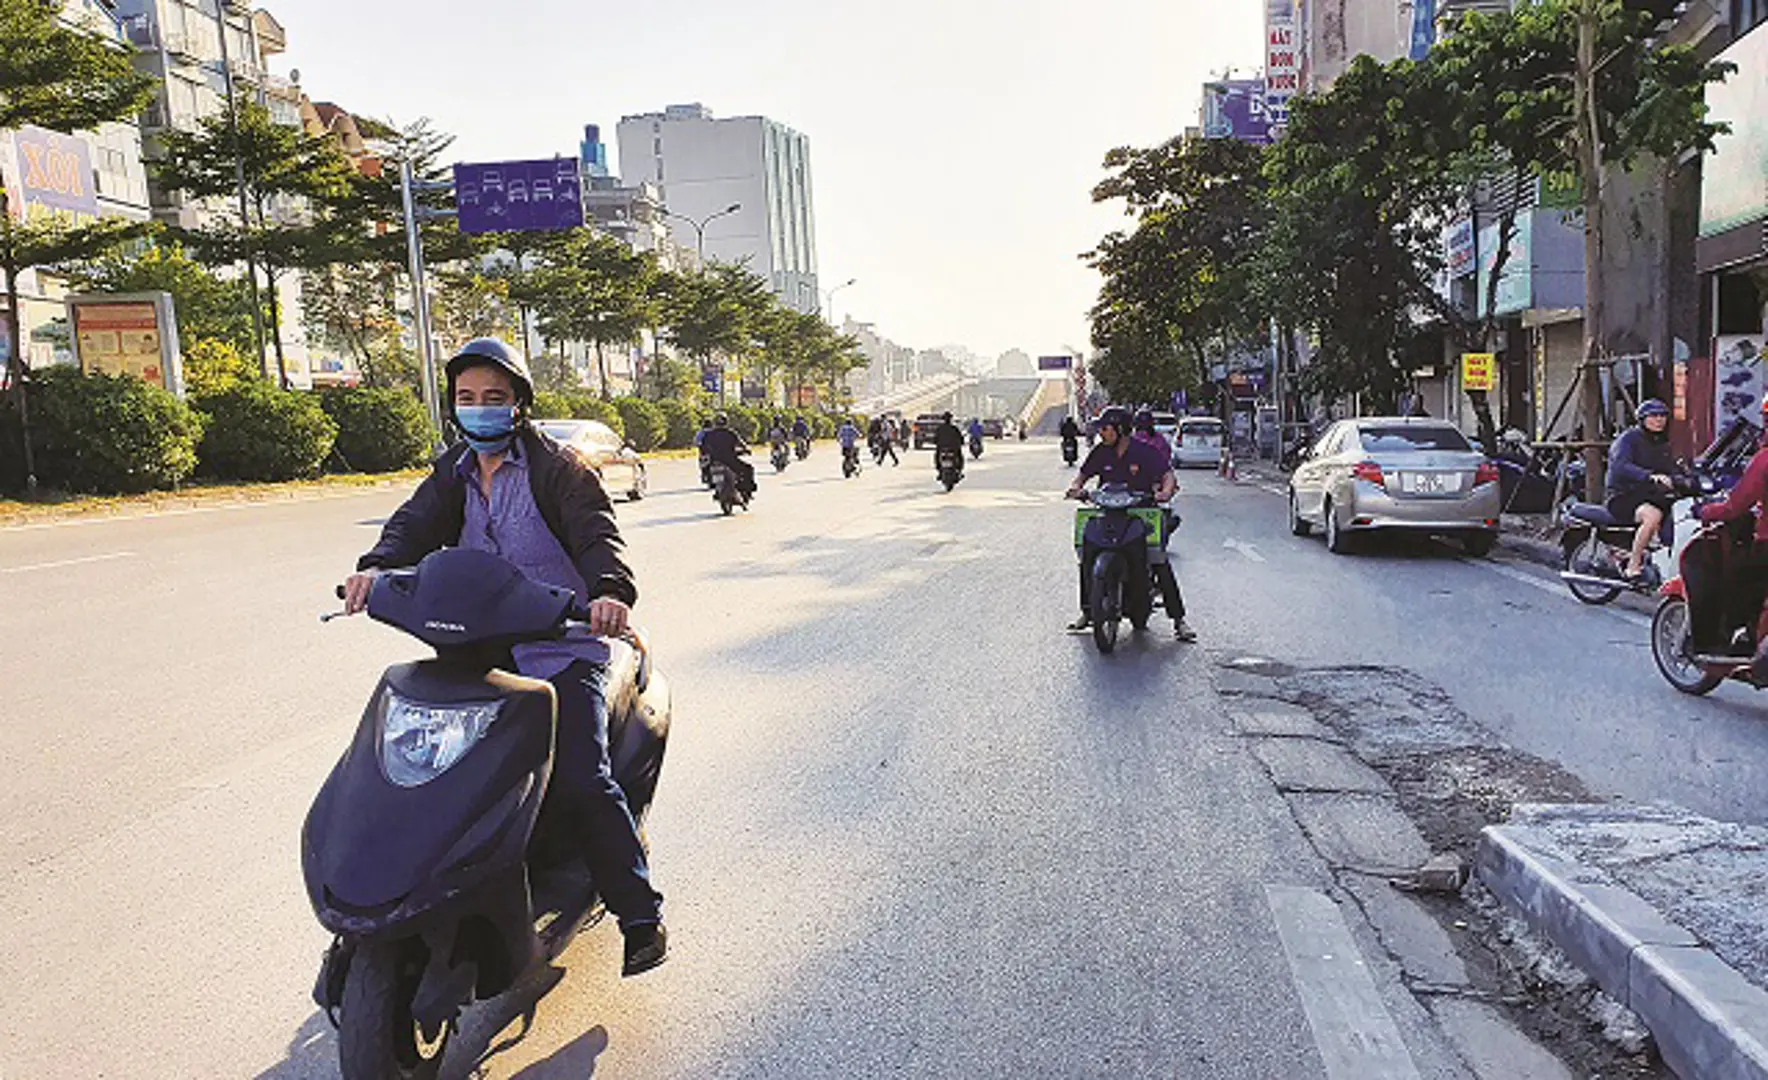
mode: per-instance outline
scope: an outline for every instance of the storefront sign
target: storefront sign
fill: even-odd
[[[1279,132],[1286,125],[1289,102],[1300,90],[1300,48],[1293,0],[1267,0],[1266,25],[1266,40],[1267,44],[1265,78],[1266,112],[1272,133]]]
[[[1242,79],[1209,83],[1204,86],[1202,128],[1205,138],[1226,138],[1260,145],[1270,143],[1270,123],[1266,111],[1266,89],[1263,79]]]
[[[1462,387],[1464,391],[1475,392],[1489,392],[1496,389],[1496,355],[1491,353],[1463,353],[1461,358],[1462,362]]]
[[[1707,238],[1768,218],[1768,32],[1747,32],[1716,59],[1736,65],[1736,73],[1705,88],[1710,120],[1729,125],[1729,132],[1714,137],[1714,149],[1703,158],[1700,237]]]
[[[97,195],[88,145],[83,138],[26,126],[11,135],[15,160],[16,185],[12,193],[19,204],[10,208],[15,218],[64,216],[83,221],[98,218]]]
[[[1464,218],[1449,226],[1445,235],[1445,245],[1448,270],[1453,277],[1458,278],[1467,274],[1474,268],[1476,249],[1471,218]]]
[[[1718,337],[1715,371],[1714,412],[1714,433],[1722,432],[1739,416],[1755,417],[1762,401],[1764,386],[1764,363],[1768,361],[1768,348],[1763,347],[1764,335],[1737,335]]]

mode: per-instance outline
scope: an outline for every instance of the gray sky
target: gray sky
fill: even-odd
[[[1098,279],[1075,258],[1121,219],[1088,200],[1105,150],[1119,144],[1152,145],[1195,123],[1201,82],[1230,64],[1249,72],[1261,57],[1262,6],[1252,0],[768,0],[504,0],[502,4],[396,0],[260,0],[287,27],[290,49],[278,69],[299,68],[307,93],[359,113],[404,121],[425,115],[460,137],[455,150],[464,161],[574,154],[583,123],[599,122],[614,156],[613,130],[620,116],[698,100],[720,115],[766,115],[804,132],[811,140],[821,271],[825,285],[859,279],[835,299],[838,314],[869,320],[900,343],[922,347],[959,342],[990,356],[1015,346],[1034,354],[1088,344],[1085,319]]]

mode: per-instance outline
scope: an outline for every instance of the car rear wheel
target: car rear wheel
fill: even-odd
[[[1289,505],[1290,527],[1293,536],[1306,537],[1310,536],[1313,530],[1313,525],[1300,514],[1297,493],[1292,488],[1289,492]]]
[[[1338,514],[1331,501],[1327,500],[1322,508],[1325,525],[1326,546],[1330,552],[1341,555],[1351,553],[1351,536],[1341,527]]]

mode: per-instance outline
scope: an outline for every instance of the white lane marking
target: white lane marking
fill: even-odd
[[[0,567],[0,573],[9,574],[17,574],[85,565],[102,562],[135,557],[135,552],[124,551],[100,555],[13,567]]]
[[[1264,563],[1268,560],[1259,552],[1253,544],[1233,538],[1229,538],[1223,541],[1223,548],[1236,551],[1250,561],[1256,563]]]
[[[1327,895],[1309,888],[1266,885],[1266,893],[1284,949],[1290,962],[1293,978],[1329,1080],[1418,1080],[1418,1071],[1337,906]]]
[[[1476,566],[1558,597],[1570,603],[1576,603],[1563,582],[1555,578],[1542,577],[1496,561],[1486,560],[1462,560],[1470,565]],[[1599,606],[1600,611],[1640,627],[1649,627],[1652,623],[1650,618],[1636,612],[1611,606]]]

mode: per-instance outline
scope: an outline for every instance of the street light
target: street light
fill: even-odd
[[[821,293],[826,303],[825,309],[827,318],[831,326],[835,325],[834,320],[834,296],[840,291],[850,286],[857,284],[857,279],[850,279],[845,282]]]
[[[694,226],[697,237],[697,250],[700,261],[703,265],[705,260],[704,247],[705,227],[713,220],[739,212],[742,208],[741,203],[734,203],[728,207],[699,220],[675,212],[665,211],[666,216],[678,218]]]

